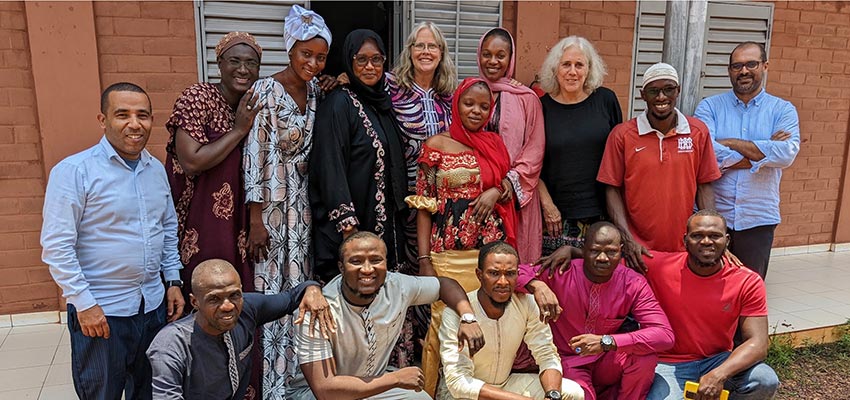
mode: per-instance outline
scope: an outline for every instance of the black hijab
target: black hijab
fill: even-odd
[[[388,208],[397,211],[407,209],[404,198],[407,194],[407,187],[406,164],[401,144],[402,132],[393,113],[391,99],[384,89],[386,76],[382,73],[379,80],[375,85],[369,86],[363,83],[354,73],[354,57],[366,41],[370,40],[374,42],[382,55],[386,56],[384,44],[380,36],[372,30],[364,29],[357,29],[347,35],[343,45],[344,67],[350,81],[348,87],[364,105],[369,106],[378,118],[378,122],[384,134],[388,145],[385,150],[388,155],[389,163],[386,167],[385,175],[389,178],[386,186],[387,194],[392,196],[393,204],[387,204]],[[395,221],[400,224],[404,221]],[[387,226],[388,230],[393,228]]]

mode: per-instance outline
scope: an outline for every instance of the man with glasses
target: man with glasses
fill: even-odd
[[[680,90],[678,72],[669,64],[657,63],[648,68],[644,74],[641,97],[646,103],[646,111],[637,117],[615,126],[608,138],[597,180],[606,185],[607,206],[611,220],[620,230],[623,236],[623,250],[626,263],[635,270],[646,271],[642,254],[650,257],[648,249],[671,252],[685,250],[681,239],[685,232],[685,222],[692,213],[695,199],[699,208],[714,209],[714,194],[710,183],[721,176],[714,155],[708,128],[698,119],[684,116],[675,106]]]
[[[800,149],[799,119],[795,108],[790,102],[766,93],[763,87],[763,79],[768,67],[764,46],[753,42],[744,42],[735,47],[730,56],[728,71],[733,90],[704,99],[696,109],[695,116],[707,124],[714,142],[714,150],[723,176],[714,183],[717,209],[727,220],[731,239],[730,250],[747,266],[764,278],[767,272],[775,228],[780,221],[779,202],[779,186],[783,169],[791,165]]]

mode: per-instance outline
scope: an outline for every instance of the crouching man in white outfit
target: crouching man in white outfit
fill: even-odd
[[[481,247],[476,273],[482,288],[467,294],[474,313],[461,315],[450,309],[445,309],[439,333],[441,358],[445,375],[438,388],[437,395],[439,399],[523,400],[534,399],[584,399],[584,392],[576,382],[562,378],[561,360],[554,344],[549,326],[541,322],[539,310],[532,296],[514,293],[518,274],[518,258],[516,250],[505,242],[493,242]],[[461,349],[457,339],[458,327],[477,322],[484,333],[485,346],[475,353],[465,346]],[[539,367],[540,375],[510,372],[518,349],[524,340]]]

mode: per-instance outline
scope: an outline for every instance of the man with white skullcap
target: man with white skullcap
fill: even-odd
[[[670,64],[656,63],[644,72],[641,97],[646,103],[646,111],[637,117],[616,126],[609,135],[597,179],[606,185],[606,199],[611,220],[623,233],[623,250],[626,263],[631,267],[642,271],[646,268],[641,255],[651,256],[648,249],[671,252],[684,251],[685,222],[692,213],[695,199],[699,209],[714,209],[714,195],[710,183],[721,176],[716,162],[708,129],[700,120],[683,115],[675,106],[680,90],[678,73]]]

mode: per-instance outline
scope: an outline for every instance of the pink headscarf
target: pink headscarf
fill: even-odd
[[[530,263],[540,258],[542,245],[542,216],[537,187],[545,146],[545,134],[541,104],[537,95],[528,87],[510,85],[510,78],[514,74],[516,58],[516,47],[511,34],[502,28],[493,28],[504,31],[511,42],[512,50],[509,64],[505,76],[494,82],[485,79],[493,92],[504,92],[500,97],[498,133],[503,140],[511,159],[511,169],[507,174],[513,185],[517,200],[520,206],[518,223],[516,231],[517,245],[521,263]],[[479,41],[478,54],[480,55],[484,40],[490,29]],[[484,77],[483,69],[479,62],[479,73]]]
[[[510,32],[500,27],[491,29],[480,38],[477,53],[479,75],[487,82],[493,92],[498,92],[505,91],[516,94],[522,94],[526,93],[535,94],[531,89],[523,85],[515,86],[510,83],[515,71],[516,53],[516,49],[515,42]],[[496,30],[500,30],[504,32],[510,40],[511,44],[511,52],[510,61],[505,76],[494,82],[488,80],[485,77],[484,71],[480,62],[481,49],[487,35]]]

